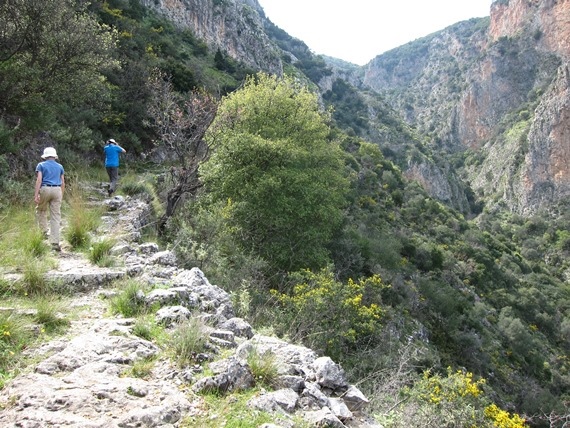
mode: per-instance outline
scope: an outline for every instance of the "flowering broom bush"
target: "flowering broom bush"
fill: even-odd
[[[283,315],[280,325],[283,332],[295,339],[301,340],[307,345],[336,360],[342,360],[342,355],[359,344],[374,342],[381,329],[381,322],[385,311],[382,306],[381,291],[388,286],[383,284],[381,278],[377,275],[357,281],[349,279],[347,283],[337,282],[331,269],[324,269],[316,273],[306,270],[298,272],[292,275],[294,286],[289,294],[272,291],[281,305]]]

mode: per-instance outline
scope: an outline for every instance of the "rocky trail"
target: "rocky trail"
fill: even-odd
[[[92,266],[83,255],[66,250],[58,257],[58,266],[47,274],[48,278],[64,284],[74,290],[69,312],[78,312],[80,316],[71,317],[68,332],[63,336],[26,351],[35,363],[0,390],[0,426],[25,428],[62,427],[108,428],[115,427],[200,427],[199,419],[208,411],[202,396],[209,392],[228,393],[255,387],[255,380],[247,362],[247,355],[254,350],[260,355],[270,351],[275,356],[279,371],[278,386],[272,391],[262,391],[248,402],[248,407],[275,415],[274,422],[263,427],[295,427],[295,421],[303,420],[309,426],[350,427],[379,427],[365,412],[368,401],[357,387],[348,383],[341,367],[327,357],[319,357],[310,349],[256,333],[247,321],[235,317],[229,294],[211,283],[199,269],[183,269],[177,266],[175,254],[170,251],[161,251],[155,243],[141,242],[141,230],[150,219],[150,208],[145,201],[129,197],[116,196],[112,199],[98,198],[108,207],[97,233],[117,240],[112,252],[118,261],[113,269]],[[205,322],[209,351],[202,356],[203,363],[180,368],[158,345],[132,334],[136,319],[110,316],[107,300],[118,292],[113,287],[113,282],[126,276],[153,290],[140,296],[146,304],[160,307],[155,316],[157,321],[170,329],[195,316]],[[152,369],[144,376],[134,376],[132,367],[140,361],[152,361]],[[4,274],[4,280],[18,281],[18,274]],[[203,371],[206,364],[213,375],[206,376]],[[15,311],[19,308],[2,308]]]

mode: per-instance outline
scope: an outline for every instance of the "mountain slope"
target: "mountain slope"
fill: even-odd
[[[381,93],[407,122],[429,138],[435,152],[444,153],[461,152],[468,168],[458,168],[468,185],[488,206],[502,200],[509,209],[522,213],[534,213],[542,205],[551,205],[570,195],[569,171],[561,161],[569,150],[567,117],[570,101],[568,82],[568,59],[570,55],[567,39],[569,28],[570,5],[569,1],[555,2],[495,1],[492,6],[490,18],[476,19],[460,23],[377,57],[367,67],[363,84]],[[509,145],[515,133],[519,141]]]

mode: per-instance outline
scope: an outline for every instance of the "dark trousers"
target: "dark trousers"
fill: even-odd
[[[110,182],[109,189],[109,194],[113,193],[116,189],[118,180],[118,167],[106,167],[106,170],[108,174]]]

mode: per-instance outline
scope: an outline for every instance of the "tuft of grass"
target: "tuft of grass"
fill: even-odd
[[[77,222],[71,221],[65,234],[65,237],[73,249],[80,249],[85,248],[89,245],[90,241],[90,236],[88,230],[84,228],[83,224],[81,222]]]
[[[35,321],[43,326],[43,329],[48,333],[63,333],[70,324],[69,320],[61,316],[64,306],[58,298],[50,297],[41,297],[36,302],[36,308],[37,312],[35,316]]]
[[[30,233],[27,234],[27,239],[24,244],[24,248],[25,252],[33,257],[37,257],[40,258],[44,256],[49,253],[49,247],[44,239],[43,234],[39,229],[33,228]]]
[[[99,207],[94,207],[86,205],[86,198],[81,189],[80,185],[76,184],[69,187],[73,190],[67,191],[68,196],[69,214],[67,217],[67,226],[64,234],[66,239],[73,249],[83,249],[88,247],[90,242],[90,233],[96,230],[100,223],[100,219],[102,214],[102,209]]]
[[[124,282],[121,286],[122,288],[121,292],[110,300],[110,309],[113,314],[120,314],[126,317],[135,317],[144,314],[148,310],[140,284],[134,280],[130,279]]]
[[[166,335],[164,327],[161,325],[157,324],[156,319],[152,316],[144,316],[137,318],[131,332],[136,336],[151,342],[161,344],[165,342],[165,337]]]
[[[131,376],[136,378],[140,378],[144,379],[149,377],[152,373],[156,361],[156,357],[150,357],[148,358],[144,358],[136,360],[127,372],[127,374]]]
[[[48,266],[46,262],[34,258],[24,259],[22,267],[23,271],[22,279],[17,288],[20,294],[26,295],[44,295],[49,294],[52,290],[52,284],[47,280],[46,275],[48,268]]]
[[[104,239],[93,244],[89,251],[88,257],[91,262],[99,266],[106,267],[112,266],[114,261],[111,255],[111,250],[115,243],[113,240]]]
[[[200,318],[192,318],[187,321],[179,324],[172,334],[170,340],[170,349],[174,352],[174,357],[180,367],[186,366],[195,360],[195,357],[200,353],[204,351],[207,341],[205,330],[205,326]]]
[[[254,348],[250,350],[247,356],[247,362],[257,385],[267,388],[274,388],[277,382],[279,375],[279,371],[275,354],[270,351],[265,352],[261,354]]]
[[[28,325],[22,317],[10,312],[1,311],[0,314],[0,373],[5,374],[11,372],[16,368],[19,361],[19,356],[23,349],[26,349],[33,340],[32,332]]]
[[[128,176],[122,180],[120,188],[123,193],[130,196],[141,196],[152,197],[152,188],[148,183],[143,180],[132,178],[135,176]]]

